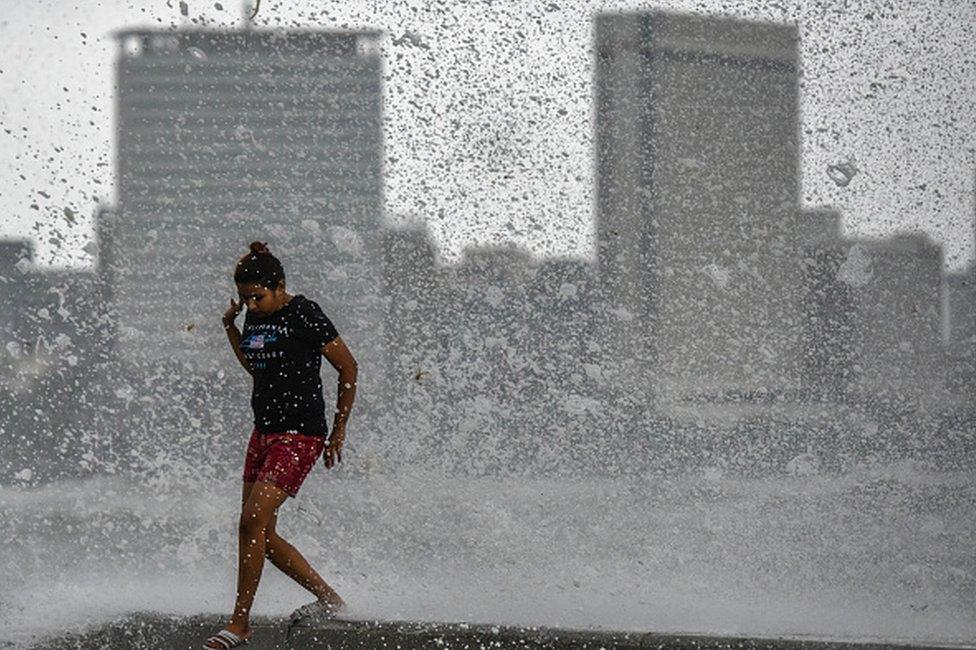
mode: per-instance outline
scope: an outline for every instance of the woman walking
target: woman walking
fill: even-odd
[[[203,647],[225,649],[241,646],[250,640],[249,614],[266,559],[316,596],[317,600],[296,610],[292,615],[293,621],[309,615],[335,615],[345,604],[338,594],[321,578],[298,551],[275,532],[278,507],[289,497],[294,497],[320,454],[327,469],[340,462],[347,421],[354,400],[358,365],[332,323],[313,300],[286,292],[284,268],[263,243],[255,242],[237,264],[233,275],[240,301],[231,300],[222,322],[238,360],[253,379],[251,402],[255,425],[249,440],[243,472],[242,508],[239,526],[239,561],[236,605],[227,627],[208,639]],[[322,355],[338,370],[338,394],[331,436],[327,426],[320,374]],[[244,305],[248,308],[241,333],[234,322]]]

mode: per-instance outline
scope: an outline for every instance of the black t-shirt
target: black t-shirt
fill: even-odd
[[[240,346],[253,373],[253,388],[251,403],[254,414],[254,426],[262,433],[294,431],[308,435],[326,436],[328,432],[320,373],[321,363],[321,347],[338,336],[335,326],[315,302],[307,299],[302,295],[295,295],[289,302],[277,311],[265,317],[258,317],[249,312],[245,316]]]

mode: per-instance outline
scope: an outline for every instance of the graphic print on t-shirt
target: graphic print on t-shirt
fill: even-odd
[[[245,318],[240,346],[251,370],[254,382],[251,402],[255,418],[255,426],[262,432],[298,431],[310,435],[328,435],[320,374],[322,346],[339,336],[334,325],[317,304],[301,295],[295,295],[289,302],[277,311],[265,317],[258,317],[248,312]]]
[[[245,336],[242,340],[240,346],[250,363],[252,370],[263,370],[268,368],[268,360],[286,356],[286,351],[272,344],[278,343],[279,337],[285,338],[289,337],[289,328],[271,323],[263,323],[253,324],[245,322]]]
[[[259,349],[263,349],[266,343],[268,344],[273,343],[278,339],[276,334],[255,333],[250,335],[242,341],[242,345],[251,350]]]

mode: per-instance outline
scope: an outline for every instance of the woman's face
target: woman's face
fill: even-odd
[[[286,294],[284,284],[280,282],[276,290],[270,290],[257,283],[251,283],[245,284],[237,283],[238,294],[242,305],[246,307],[248,311],[259,317],[268,316],[282,307],[285,303]]]

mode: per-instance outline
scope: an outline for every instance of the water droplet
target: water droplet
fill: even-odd
[[[423,49],[430,49],[430,47],[418,33],[407,31],[401,36],[392,41],[393,46],[407,45]]]
[[[845,187],[850,183],[853,178],[860,170],[850,161],[844,161],[839,163],[833,164],[827,166],[827,174],[835,183],[838,187]]]
[[[871,281],[873,274],[871,267],[871,256],[868,250],[858,244],[854,244],[848,251],[847,257],[838,268],[836,275],[837,279],[854,287],[860,287],[866,285]]]
[[[179,4],[179,6],[180,12],[182,16],[188,16],[188,4],[182,0]]]
[[[201,60],[206,60],[207,56],[205,52],[199,48],[193,46],[187,47],[187,52],[196,59]]]
[[[253,142],[254,137],[252,131],[243,125],[238,125],[234,130],[233,135],[235,139],[240,140],[252,140]]]
[[[307,219],[308,220],[303,220],[300,224],[301,227],[308,232],[315,235],[321,235],[321,230],[319,224],[315,220]]]
[[[731,275],[729,271],[723,267],[713,262],[705,266],[701,270],[711,278],[719,289],[726,289],[731,278]]]
[[[793,476],[814,476],[819,474],[819,462],[816,456],[810,452],[806,452],[798,455],[788,462],[786,466],[786,472]]]

